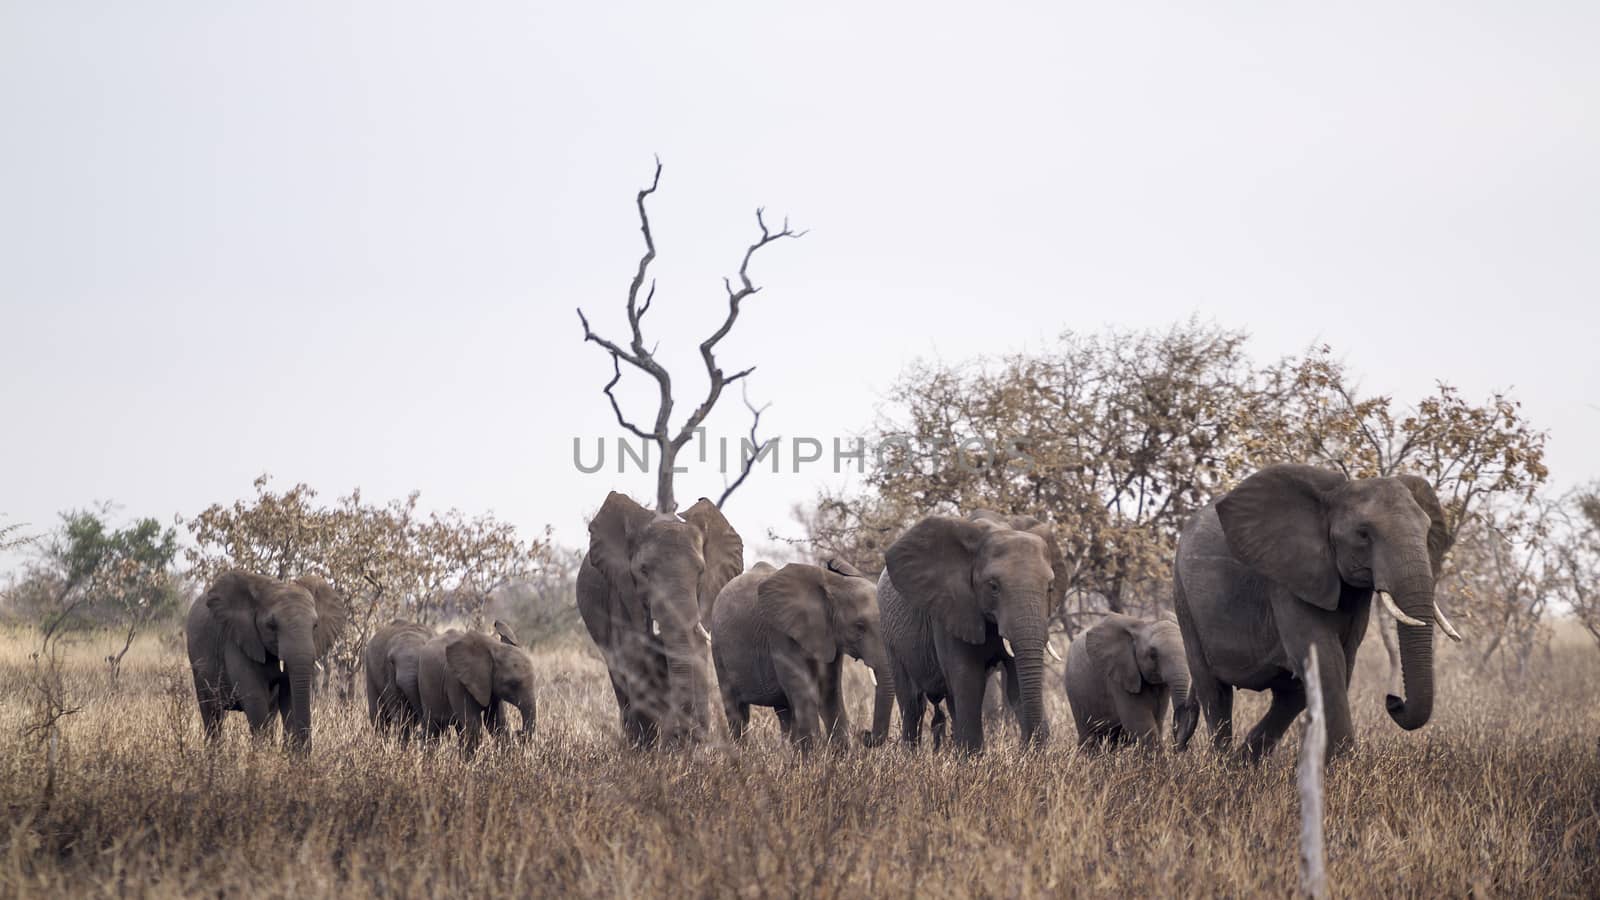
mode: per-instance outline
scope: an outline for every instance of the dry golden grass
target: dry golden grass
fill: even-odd
[[[1055,688],[1049,700],[1057,737],[1045,751],[1022,754],[1003,728],[987,755],[973,759],[891,748],[798,758],[781,744],[770,714],[761,714],[753,746],[651,754],[619,747],[614,708],[601,663],[583,644],[542,652],[541,731],[527,748],[495,749],[465,763],[452,748],[406,751],[369,733],[362,704],[326,702],[317,709],[314,753],[304,760],[249,743],[235,714],[220,752],[202,746],[187,669],[176,647],[144,643],[128,659],[120,688],[109,687],[99,646],[74,647],[69,682],[85,707],[65,723],[66,753],[57,794],[42,812],[43,757],[21,737],[30,634],[0,637],[0,893],[10,896],[414,896],[418,895],[667,896],[1285,896],[1295,886],[1298,810],[1291,776],[1297,739],[1257,769],[1225,762],[1199,748],[1160,759],[1128,752],[1090,757],[1073,751],[1064,697]],[[1327,835],[1330,879],[1337,896],[1591,896],[1600,891],[1600,652],[1580,642],[1563,640],[1522,693],[1460,674],[1461,655],[1441,650],[1441,698],[1433,724],[1414,734],[1400,733],[1383,715],[1371,663],[1381,651],[1374,639],[1365,646],[1356,699],[1362,748],[1329,774]],[[864,679],[853,686],[858,720],[869,702]],[[1252,698],[1239,704],[1246,726],[1263,706]]]

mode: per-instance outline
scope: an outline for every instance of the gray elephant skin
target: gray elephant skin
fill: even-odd
[[[935,732],[938,736],[937,703],[948,700],[955,743],[965,751],[980,751],[983,744],[982,705],[988,670],[1000,665],[1016,686],[1016,706],[1024,743],[1043,742],[1049,733],[1043,706],[1042,670],[1047,643],[1046,621],[1058,602],[1063,563],[1050,526],[1033,518],[980,511],[967,518],[928,516],[901,536],[886,552],[886,568],[878,583],[883,634],[889,652],[902,718],[902,738],[909,743],[918,741],[925,702],[936,704]]]
[[[520,712],[521,726],[518,735],[525,739],[533,734],[537,719],[536,678],[532,659],[524,649],[500,637],[453,629],[430,638],[418,651],[417,679],[420,704],[419,717],[429,738],[435,738],[452,728],[461,736],[465,753],[470,756],[477,750],[485,730],[499,736],[507,734],[502,704],[514,707]]]
[[[743,570],[743,542],[712,501],[703,498],[680,515],[654,512],[613,491],[589,524],[590,545],[576,578],[580,614],[607,664],[625,737],[631,744],[644,747],[701,740],[707,731],[711,684],[707,659],[708,626],[718,593]]]
[[[1329,756],[1352,749],[1355,741],[1347,693],[1358,647],[1366,630],[1374,591],[1387,592],[1414,624],[1398,624],[1405,697],[1387,696],[1389,716],[1405,730],[1420,728],[1430,719],[1434,701],[1433,630],[1438,614],[1433,590],[1451,540],[1439,502],[1428,482],[1413,475],[1351,480],[1338,472],[1312,466],[1285,464],[1264,468],[1194,515],[1179,538],[1174,598],[1197,699],[1219,750],[1231,746],[1233,689],[1271,690],[1270,709],[1246,737],[1242,751],[1251,759],[1270,751],[1305,705],[1304,672],[1309,649],[1316,646],[1328,731]]]
[[[1064,683],[1082,747],[1137,743],[1149,747],[1159,746],[1159,732],[1170,702],[1173,713],[1175,743],[1185,744],[1196,725],[1198,710],[1191,701],[1189,672],[1179,628],[1175,622],[1163,620],[1151,621],[1112,613],[1078,636],[1070,645],[1066,659]]]
[[[282,720],[286,747],[303,751],[310,750],[313,682],[318,662],[345,630],[347,608],[328,583],[317,576],[304,576],[289,582],[232,569],[218,577],[193,604],[186,619],[186,641],[204,733],[213,743],[220,738],[224,711],[243,711],[255,736],[265,735],[276,714]]]
[[[880,745],[887,733],[894,700],[893,680],[880,629],[875,583],[844,562],[831,559],[824,567],[792,563],[779,569],[762,562],[730,581],[718,595],[711,618],[712,656],[729,730],[736,742],[744,737],[752,705],[774,707],[785,735],[804,749],[817,744],[819,720],[836,746],[849,744],[849,718],[842,694],[842,668],[846,655],[864,662],[873,674],[876,686],[872,729],[862,737],[867,746]]]
[[[407,740],[412,729],[422,721],[422,708],[418,678],[422,647],[435,636],[433,629],[416,623],[398,620],[381,627],[368,642],[363,653],[369,720],[379,733],[397,731],[402,741]]]

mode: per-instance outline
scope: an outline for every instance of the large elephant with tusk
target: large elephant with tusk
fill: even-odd
[[[1349,480],[1339,472],[1311,466],[1284,464],[1264,468],[1194,515],[1180,537],[1175,573],[1175,604],[1192,678],[1192,688],[1219,750],[1231,744],[1233,689],[1271,690],[1271,707],[1245,739],[1243,752],[1252,759],[1270,751],[1305,705],[1305,667],[1310,648],[1316,646],[1331,754],[1348,751],[1355,743],[1347,690],[1358,647],[1364,636],[1374,595],[1397,622],[1403,696],[1391,693],[1385,702],[1391,718],[1404,729],[1417,729],[1429,721],[1434,701],[1433,628],[1460,640],[1435,601],[1435,583],[1452,538],[1432,486],[1414,475]]]
[[[576,580],[580,615],[606,660],[626,739],[639,746],[700,740],[707,730],[710,698],[707,627],[718,592],[744,569],[742,540],[712,501],[703,498],[679,515],[655,512],[613,491],[589,523],[590,544]]]
[[[983,745],[983,697],[989,671],[1003,667],[1008,682],[1015,685],[1015,706],[1024,743],[1042,742],[1049,733],[1043,707],[1043,670],[1045,655],[1055,655],[1048,642],[1047,622],[1058,605],[1066,580],[1065,563],[1049,524],[1027,516],[1009,516],[983,510],[964,518],[931,515],[912,527],[889,548],[879,584],[880,615],[902,717],[902,739],[916,743],[927,703],[935,705],[934,734],[937,744],[941,731],[940,702],[948,705],[956,744],[966,751],[978,751]]]

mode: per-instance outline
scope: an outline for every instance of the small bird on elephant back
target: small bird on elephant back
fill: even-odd
[[[589,523],[590,544],[577,578],[578,607],[587,629],[606,660],[625,739],[639,747],[700,741],[707,734],[711,685],[707,655],[710,636],[707,629],[719,591],[744,569],[742,540],[714,503],[704,497],[680,515],[649,510],[624,495],[612,491]]]
[[[843,666],[846,655],[865,663],[874,682],[875,700],[871,730],[863,734],[863,743],[873,747],[885,741],[894,702],[894,683],[880,629],[875,583],[843,560],[830,560],[823,566],[796,563],[777,568],[763,561],[729,582],[719,594],[711,620],[712,654],[729,729],[735,741],[744,739],[751,705],[773,707],[785,735],[804,750],[817,744],[819,722],[836,747],[849,745],[849,717],[843,695]]]
[[[1428,481],[1412,475],[1351,479],[1339,472],[1307,465],[1281,464],[1261,469],[1192,517],[1180,536],[1174,579],[1174,602],[1192,677],[1192,688],[1218,749],[1231,747],[1234,689],[1271,691],[1271,707],[1244,739],[1243,753],[1254,760],[1271,750],[1306,704],[1305,671],[1310,648],[1316,647],[1330,755],[1351,751],[1356,741],[1347,694],[1358,648],[1365,634],[1375,593],[1397,618],[1405,697],[1386,697],[1388,715],[1404,730],[1426,725],[1434,705],[1433,639],[1435,627],[1458,639],[1436,602],[1435,585],[1452,539],[1439,501]]]
[[[316,665],[343,633],[348,615],[345,603],[324,579],[310,574],[288,582],[232,569],[218,577],[192,606],[186,620],[186,642],[205,736],[213,743],[219,740],[225,711],[243,711],[255,736],[264,736],[271,728],[275,714],[283,721],[286,747],[304,752],[310,748],[312,732],[311,709]]]

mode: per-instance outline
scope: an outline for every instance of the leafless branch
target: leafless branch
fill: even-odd
[[[775,437],[762,441],[757,441],[757,430],[761,415],[771,404],[766,404],[758,408],[753,405],[749,399],[747,389],[741,389],[742,398],[745,405],[752,415],[752,419],[749,431],[749,442],[751,449],[748,458],[744,458],[743,448],[741,445],[741,471],[737,478],[727,485],[716,502],[718,509],[722,508],[733,492],[738,489],[750,474],[757,460]],[[747,370],[735,377],[740,377],[752,370]]]
[[[613,353],[614,376],[603,388],[603,392],[608,398],[619,425],[633,434],[643,439],[649,440],[654,437],[627,420],[613,391],[616,384],[620,381],[621,375],[619,357]]]
[[[701,424],[714,406],[725,386],[750,374],[754,367],[736,373],[730,378],[725,376],[715,361],[714,348],[731,330],[738,317],[742,301],[761,290],[749,278],[748,267],[755,254],[764,247],[783,238],[796,239],[805,235],[805,231],[796,232],[791,229],[786,217],[780,231],[771,231],[764,220],[764,209],[758,208],[755,215],[762,236],[747,248],[738,270],[739,288],[735,289],[730,279],[724,279],[729,305],[727,316],[719,328],[700,344],[700,351],[710,382],[705,400],[690,416],[674,441],[675,446],[682,447]]]

